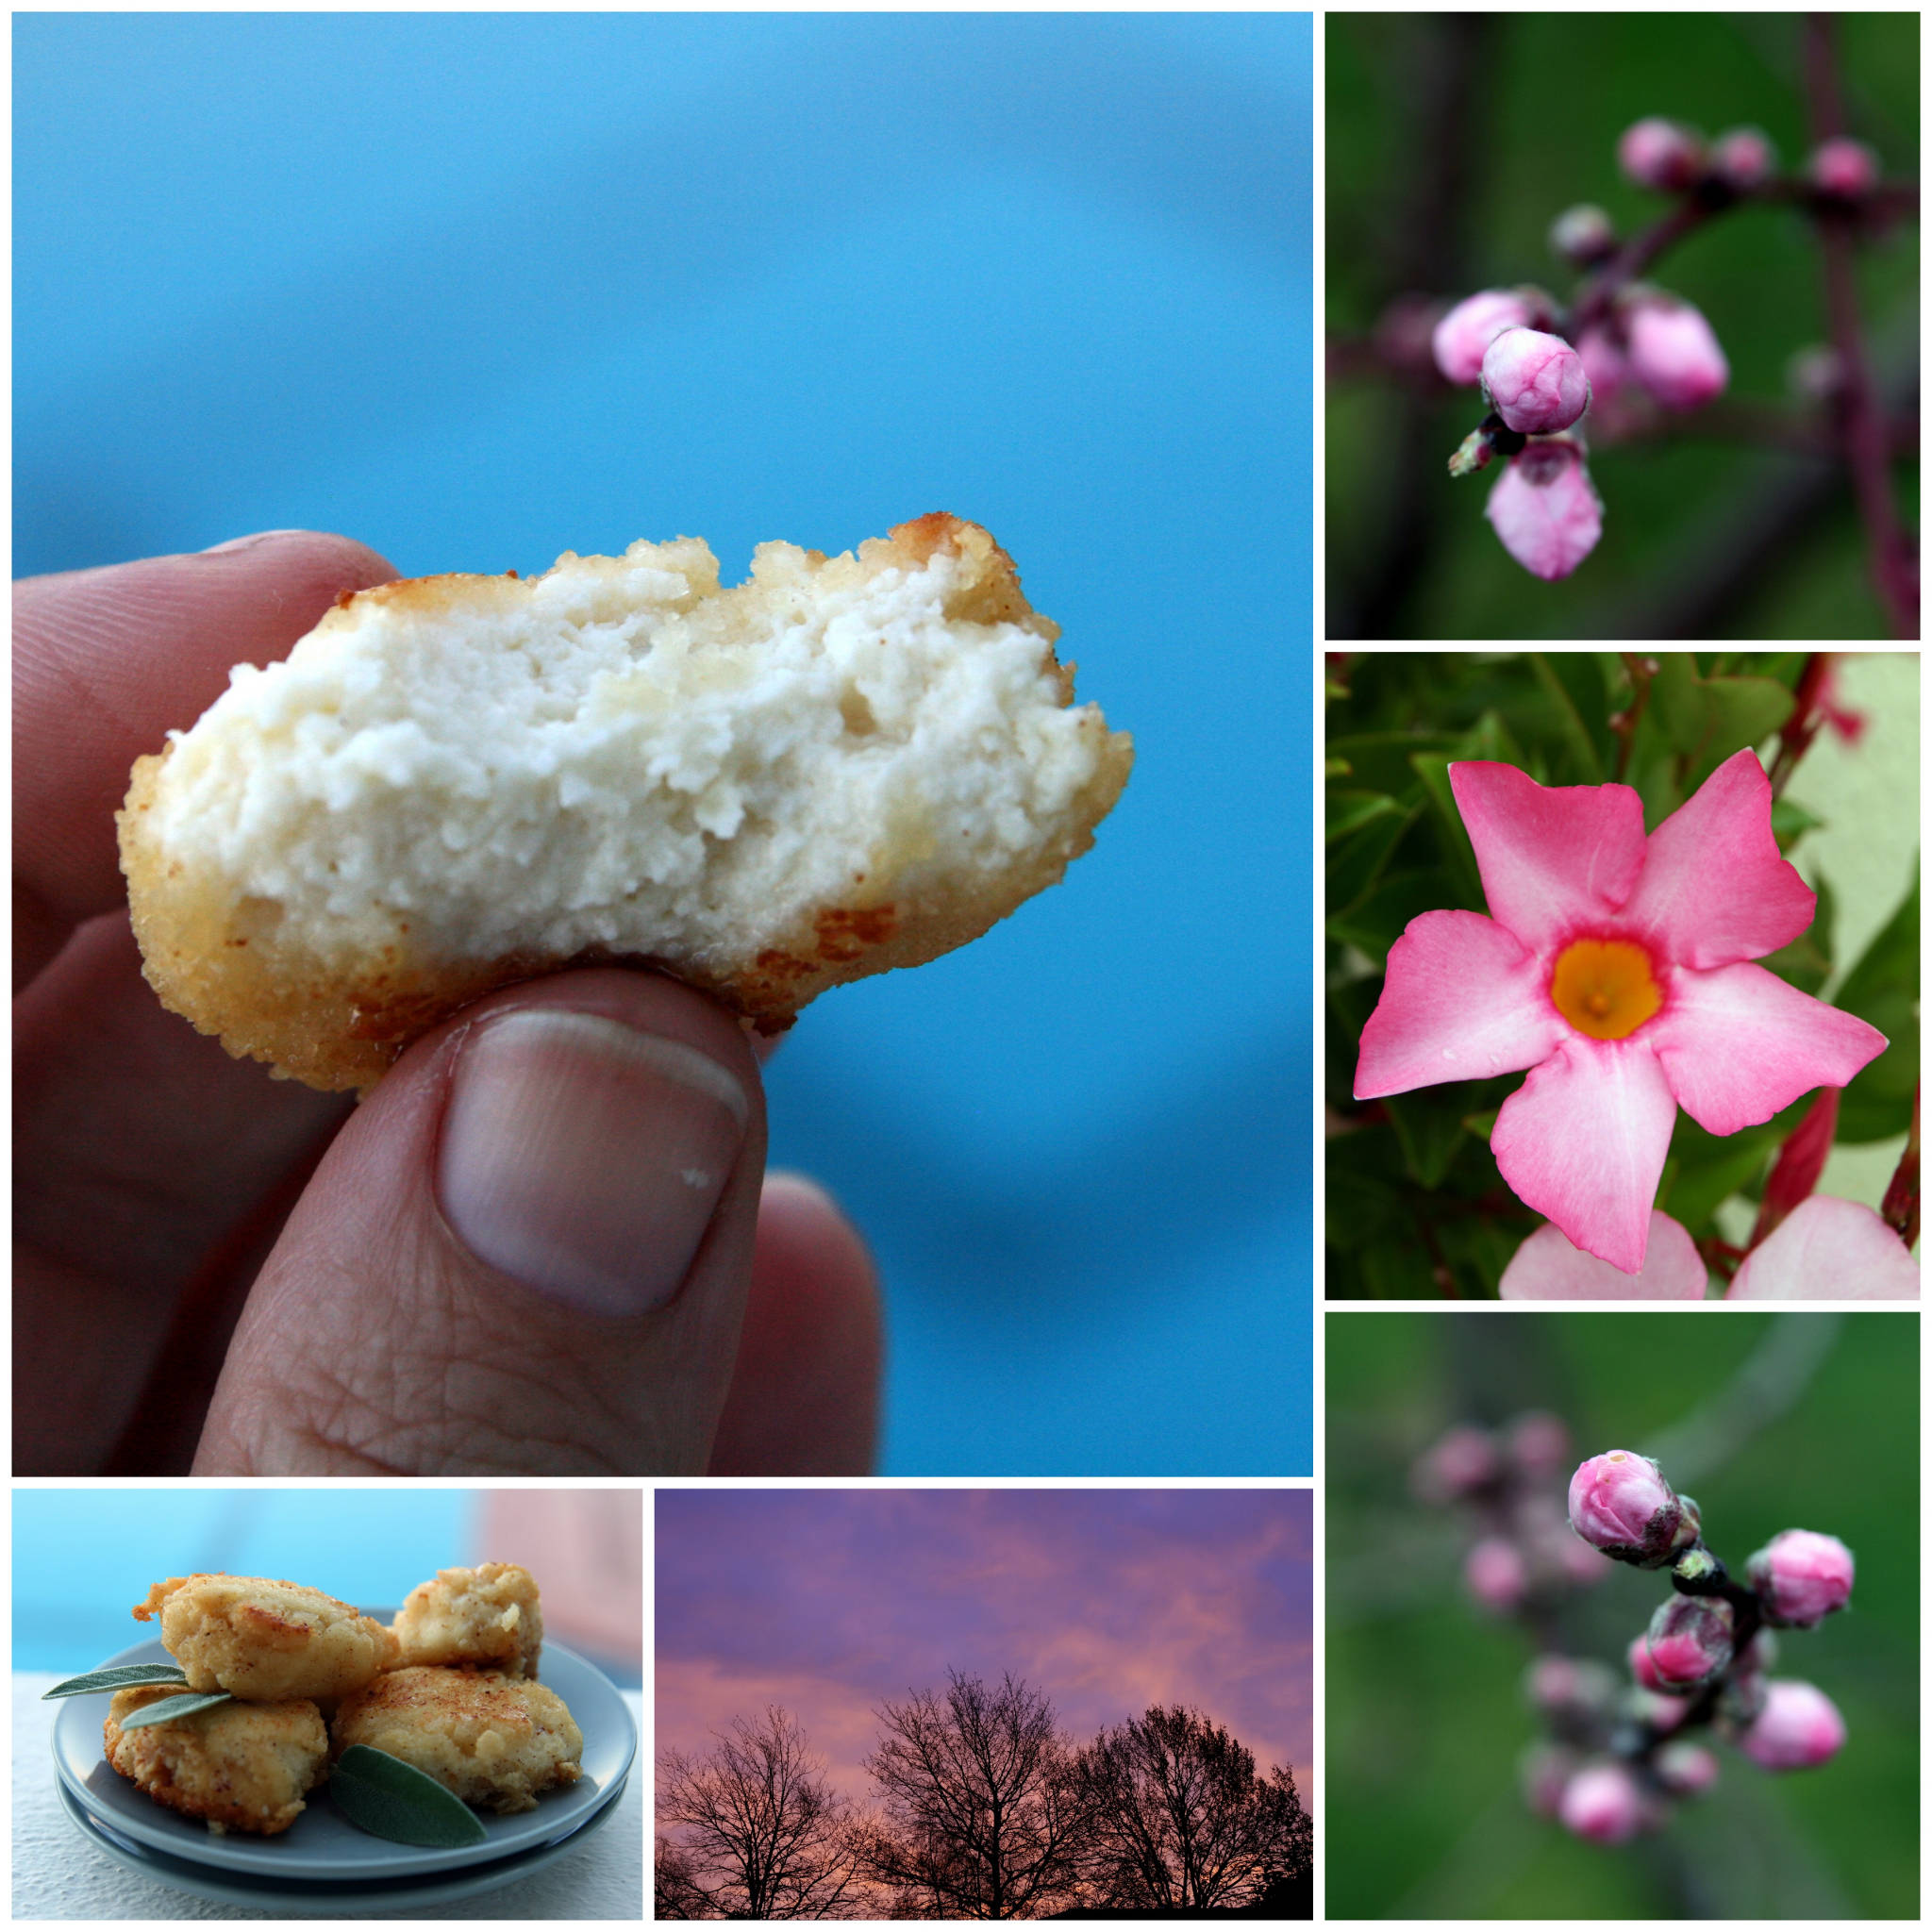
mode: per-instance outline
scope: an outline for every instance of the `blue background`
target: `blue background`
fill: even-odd
[[[774,1160],[824,1177],[862,1221],[885,1269],[891,1335],[886,1467],[900,1474],[1278,1474],[1308,1471],[1309,1264],[1310,22],[1308,16],[35,16],[15,20],[16,574],[99,564],[284,525],[343,529],[404,571],[542,569],[563,549],[617,550],[638,536],[705,535],[734,582],[758,541],[777,536],[834,552],[936,508],[983,521],[1007,546],[1109,720],[1137,737],[1135,779],[1069,880],[960,955],[836,993],[814,1008],[770,1069]]]

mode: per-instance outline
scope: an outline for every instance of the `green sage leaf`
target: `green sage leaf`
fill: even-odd
[[[484,1843],[488,1836],[482,1824],[470,1807],[432,1777],[391,1755],[365,1745],[347,1747],[331,1771],[328,1788],[334,1807],[361,1831],[391,1841],[435,1848],[456,1848]]]
[[[176,1684],[186,1689],[187,1681],[178,1664],[137,1664],[108,1668],[63,1681],[42,1693],[43,1700],[97,1692],[108,1692],[132,1686]]]
[[[215,1706],[232,1701],[229,1693],[220,1691],[211,1693],[191,1692],[159,1700],[129,1713],[118,1721],[122,1730],[142,1727],[184,1718]]]

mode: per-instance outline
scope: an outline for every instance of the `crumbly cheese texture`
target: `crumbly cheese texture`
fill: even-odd
[[[334,1757],[356,1743],[387,1752],[437,1779],[464,1802],[507,1814],[535,1808],[540,1792],[572,1783],[581,1774],[582,1735],[562,1699],[542,1685],[464,1669],[408,1667],[385,1674],[340,1707],[330,1731]]]
[[[531,1574],[520,1565],[489,1562],[476,1566],[446,1569],[410,1591],[392,1624],[403,1666],[473,1665],[499,1669],[513,1677],[536,1678],[543,1634],[539,1589]]]
[[[396,1640],[387,1626],[317,1590],[285,1581],[214,1574],[199,1574],[158,1582],[131,1612],[140,1621],[159,1617],[163,1644],[196,1691],[223,1690],[254,1703],[310,1698],[327,1704],[363,1687],[396,1659]]]
[[[229,1045],[320,1087],[369,1086],[408,1041],[487,987],[571,961],[650,961],[712,992],[769,1032],[827,985],[950,950],[1060,876],[1125,784],[1132,746],[1091,705],[1076,707],[1051,623],[1030,610],[1008,556],[979,526],[936,514],[834,559],[781,542],[759,547],[748,583],[725,591],[703,541],[637,542],[622,558],[567,556],[539,578],[443,576],[382,586],[344,600],[277,666],[236,668],[229,690],[159,757],[140,761],[120,827],[136,930],[160,997]]]
[[[111,1767],[159,1804],[204,1822],[217,1835],[232,1828],[272,1837],[285,1831],[305,1807],[305,1794],[326,1777],[328,1738],[316,1704],[306,1700],[261,1703],[230,1702],[167,1722],[124,1731],[121,1721],[147,1705],[178,1693],[171,1685],[131,1687],[114,1693],[104,1726],[105,1754]]]

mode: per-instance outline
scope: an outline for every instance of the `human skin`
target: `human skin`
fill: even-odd
[[[395,577],[386,560],[345,537],[276,531],[205,553],[24,581],[15,590],[15,1473],[462,1474],[859,1474],[870,1468],[882,1347],[875,1277],[859,1238],[830,1200],[806,1181],[763,1177],[764,1109],[757,1059],[728,1014],[662,975],[614,968],[572,972],[502,991],[419,1041],[362,1107],[266,1077],[162,1009],[140,975],[112,824],[134,759],[194,721],[225,685],[230,665],[282,657],[340,594]],[[588,1308],[508,1273],[468,1246],[446,1212],[437,1164],[456,1078],[485,1021],[518,1012],[581,1014],[711,1059],[746,1097],[738,1153],[688,1260],[675,1255],[658,1305],[633,1313]]]

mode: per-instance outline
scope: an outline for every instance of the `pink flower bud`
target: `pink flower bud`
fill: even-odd
[[[1491,491],[1485,513],[1508,554],[1530,573],[1550,582],[1569,575],[1594,548],[1601,536],[1603,507],[1591,482],[1580,446],[1567,438],[1530,442],[1508,462]]]
[[[1526,1673],[1524,1688],[1531,1706],[1547,1713],[1587,1717],[1607,1714],[1617,1695],[1618,1686],[1614,1671],[1598,1660],[1549,1654],[1538,1657]]]
[[[1744,191],[1759,186],[1774,174],[1777,163],[1776,151],[1767,136],[1755,127],[1742,127],[1727,131],[1715,142],[1710,154],[1710,170],[1734,190]]]
[[[1631,303],[1625,313],[1630,374],[1660,403],[1673,409],[1690,409],[1707,402],[1726,388],[1729,373],[1727,361],[1707,322],[1694,307],[1681,301],[1652,296]]]
[[[1667,1735],[1683,1724],[1691,1707],[1691,1697],[1649,1690],[1638,1690],[1632,1695],[1633,1714],[1641,1721],[1646,1723],[1659,1735]]]
[[[1847,138],[1837,138],[1823,142],[1810,157],[1807,173],[1816,187],[1824,193],[1845,199],[1857,199],[1867,194],[1877,185],[1881,172],[1879,158],[1868,144]]]
[[[1627,358],[1620,343],[1607,328],[1597,327],[1584,331],[1576,345],[1591,388],[1592,407],[1599,409],[1618,393],[1630,379]]]
[[[1767,1622],[1785,1627],[1809,1628],[1848,1603],[1854,1582],[1854,1557],[1843,1542],[1829,1535],[1795,1529],[1783,1532],[1748,1558],[1745,1574],[1762,1599]]]
[[[1617,150],[1618,163],[1626,176],[1638,185],[1666,192],[1688,188],[1698,178],[1703,167],[1703,143],[1700,136],[1691,128],[1666,119],[1651,117],[1633,125],[1620,138]]]
[[[1641,1686],[1653,1692],[1663,1692],[1665,1686],[1649,1656],[1646,1637],[1641,1634],[1630,1641],[1626,1655],[1632,1675]]]
[[[1416,1461],[1411,1471],[1411,1487],[1419,1500],[1436,1504],[1449,1503],[1481,1489],[1500,1474],[1501,1460],[1491,1437],[1485,1431],[1469,1425],[1451,1429]]]
[[[1621,1844],[1635,1837],[1646,1822],[1647,1806],[1632,1774],[1622,1764],[1596,1763],[1577,1773],[1566,1786],[1557,1810],[1561,1823],[1576,1835],[1599,1843]]]
[[[1504,1537],[1490,1537],[1478,1541],[1470,1551],[1464,1564],[1464,1579],[1472,1594],[1489,1609],[1506,1613],[1515,1608],[1527,1591],[1529,1580],[1525,1560],[1514,1542]]]
[[[1675,1740],[1658,1750],[1652,1761],[1652,1767],[1658,1780],[1667,1790],[1677,1796],[1696,1795],[1714,1786],[1719,1774],[1718,1759],[1708,1749],[1688,1740]]]
[[[1658,1568],[1672,1559],[1678,1548],[1684,1519],[1683,1504],[1654,1461],[1631,1452],[1613,1450],[1587,1459],[1574,1474],[1568,1491],[1569,1523],[1579,1537],[1609,1557],[1643,1568]]]
[[[1513,327],[1501,332],[1491,343],[1482,360],[1481,376],[1485,395],[1508,427],[1524,434],[1551,434],[1568,428],[1582,415],[1590,401],[1590,383],[1577,352],[1560,337],[1524,327]]]
[[[1846,1730],[1841,1715],[1828,1697],[1807,1682],[1782,1679],[1770,1682],[1762,1709],[1737,1740],[1741,1749],[1764,1769],[1776,1771],[1816,1767],[1832,1757],[1845,1741]]]
[[[1554,1475],[1566,1466],[1572,1450],[1570,1430],[1561,1418],[1552,1413],[1540,1411],[1520,1416],[1508,1428],[1508,1450],[1519,1470],[1529,1475]]]
[[[1480,377],[1484,356],[1491,341],[1506,328],[1524,325],[1532,320],[1531,304],[1519,290],[1491,290],[1478,292],[1452,308],[1435,327],[1432,343],[1435,360],[1443,375],[1452,382],[1473,384]]]
[[[1597,262],[1614,251],[1617,238],[1609,217],[1601,207],[1581,203],[1563,211],[1552,225],[1548,239],[1553,252],[1565,262],[1581,267]]]
[[[1696,1689],[1729,1667],[1733,1657],[1734,1611],[1722,1598],[1674,1594],[1657,1608],[1645,1636],[1645,1649],[1655,1680],[1653,1688],[1675,1693]]]

